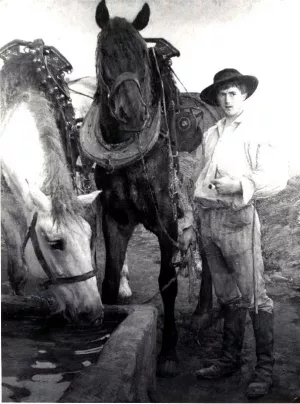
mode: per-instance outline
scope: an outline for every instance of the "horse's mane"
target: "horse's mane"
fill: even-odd
[[[36,71],[37,68],[37,64],[33,63],[33,55],[26,53],[22,53],[12,56],[10,59],[6,60],[0,72],[0,88],[1,110],[1,114],[5,114],[7,110],[17,103],[20,96],[24,91],[33,91],[40,92],[44,90],[40,79]]]
[[[144,65],[145,71],[145,76],[149,75],[150,80],[140,84],[146,89],[146,94],[152,94],[152,99],[154,104],[161,92],[161,78],[165,89],[166,101],[174,100],[178,91],[173,75],[162,56],[156,53],[157,61],[154,60],[152,56],[148,51],[147,63],[145,63],[145,42],[137,30],[124,18],[116,17],[108,21],[108,25],[99,33],[98,38],[96,52],[96,63],[97,85],[96,97],[100,95],[105,87],[102,77],[102,56],[109,53],[111,64],[119,66],[120,71],[126,71],[126,61],[130,60],[132,64],[131,68],[133,72],[138,72]],[[162,74],[160,78],[157,71],[156,61]]]
[[[74,192],[70,174],[68,168],[62,145],[60,132],[57,127],[52,108],[49,102],[43,97],[37,94],[31,94],[28,105],[30,110],[36,119],[38,129],[40,134],[40,138],[45,152],[46,159],[45,170],[46,174],[44,182],[42,186],[42,191],[51,197],[53,208],[53,215],[55,220],[61,219],[65,210],[72,214],[80,212],[80,206]]]
[[[97,42],[96,55],[97,92],[101,91],[102,80],[100,80],[102,68],[102,55],[110,55],[109,60],[112,66],[107,66],[113,68],[114,64],[120,66],[120,71],[127,71],[128,67],[127,64],[129,59],[131,63],[130,71],[137,72],[144,68],[146,77],[148,74],[148,63],[145,64],[145,42],[139,33],[125,18],[115,17],[110,20],[107,26],[99,33]],[[150,93],[150,83],[148,83],[147,93]]]
[[[32,62],[32,56],[25,54],[14,57],[5,64],[0,73],[1,89],[1,119],[12,107],[16,108],[20,103],[25,102],[33,116],[36,122],[46,160],[44,169],[45,177],[42,187],[42,191],[52,199],[52,212],[54,220],[59,222],[65,219],[66,212],[73,214],[80,213],[81,207],[74,192],[70,174],[68,170],[61,137],[55,117],[55,112],[53,106],[50,101],[46,99],[46,95],[41,93],[42,89],[41,84],[36,72],[36,67]],[[23,135],[26,136],[25,130]]]

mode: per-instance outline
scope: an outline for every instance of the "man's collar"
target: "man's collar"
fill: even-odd
[[[225,126],[226,121],[226,117],[223,117],[222,119],[218,121],[216,125],[217,125],[219,136],[222,134]],[[245,111],[242,111],[241,114],[236,117],[234,121],[232,121],[231,125],[233,125],[233,124],[237,126],[244,120],[245,116]]]
[[[243,122],[244,118],[245,118],[245,114],[244,110],[230,123],[233,124],[241,124],[239,123]],[[227,118],[225,116],[223,123],[224,121],[224,125],[225,123]]]

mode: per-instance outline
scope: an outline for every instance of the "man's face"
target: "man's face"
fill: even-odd
[[[246,98],[246,93],[243,94],[239,88],[234,85],[225,89],[220,89],[217,95],[217,98],[219,105],[227,117],[231,117],[237,115],[242,112],[243,108],[244,108],[243,104]]]

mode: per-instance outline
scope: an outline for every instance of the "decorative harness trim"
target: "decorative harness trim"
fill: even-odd
[[[0,58],[5,62],[11,58],[16,57],[21,54],[32,54],[32,62],[36,67],[36,72],[45,90],[44,91],[51,100],[53,104],[59,111],[64,122],[65,128],[65,139],[63,139],[65,144],[67,160],[72,179],[74,189],[77,189],[76,178],[76,163],[72,151],[72,141],[77,140],[79,136],[78,131],[74,108],[73,108],[68,87],[64,80],[65,73],[71,74],[72,70],[72,66],[66,58],[53,46],[45,46],[43,39],[37,39],[32,42],[17,39],[12,41],[0,48]]]
[[[36,231],[36,225],[38,217],[38,212],[35,212],[32,219],[31,223],[28,228],[22,247],[23,259],[25,263],[25,249],[29,239],[31,239],[34,251],[39,262],[42,268],[48,277],[49,279],[41,284],[42,289],[46,289],[52,285],[58,285],[74,283],[84,281],[92,277],[96,276],[95,271],[93,270],[81,275],[77,275],[68,277],[54,277],[41,249],[38,239]]]

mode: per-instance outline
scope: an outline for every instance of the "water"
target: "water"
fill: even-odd
[[[59,328],[41,321],[32,319],[19,321],[2,319],[2,402],[57,402],[62,396],[71,383],[75,376],[85,368],[94,364],[110,335],[120,322],[120,319],[106,319],[101,327],[85,329],[80,329],[65,325]]]

